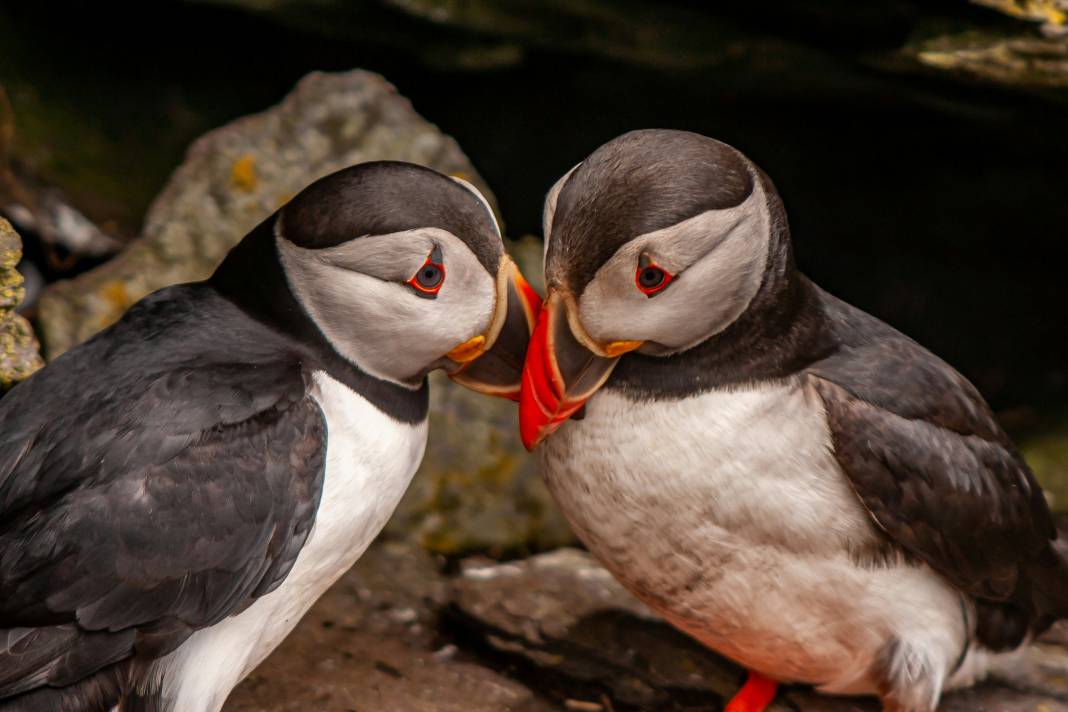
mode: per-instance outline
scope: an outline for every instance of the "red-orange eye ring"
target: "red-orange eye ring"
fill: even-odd
[[[674,279],[674,275],[655,263],[647,256],[641,255],[635,276],[635,282],[638,289],[648,297],[652,297],[663,291]]]
[[[440,248],[435,247],[417,272],[405,283],[413,288],[418,296],[429,298],[435,298],[445,282],[445,269],[442,259]]]

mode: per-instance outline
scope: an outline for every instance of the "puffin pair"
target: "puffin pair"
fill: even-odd
[[[545,479],[578,535],[615,576],[668,621],[752,671],[730,712],[761,711],[774,695],[776,680],[812,683],[828,693],[874,693],[894,712],[933,712],[942,691],[978,679],[998,654],[1014,650],[1068,611],[1068,573],[1041,490],[975,389],[954,370],[890,327],[825,293],[795,270],[784,209],[771,182],[752,162],[725,144],[685,132],[643,131],[624,135],[599,149],[555,184],[545,203],[547,297],[527,348],[539,301],[506,254],[489,206],[471,185],[417,166],[388,162],[357,165],[316,182],[245,237],[208,281],[164,289],[135,304],[119,323],[57,360],[0,399],[0,711],[211,711],[280,642],[320,594],[353,564],[388,519],[422,457],[427,431],[427,373],[438,367],[476,391],[520,399],[520,429],[527,447],[537,446]]]
[[[750,670],[748,681],[727,708],[730,712],[762,711],[775,694],[776,681],[809,683],[828,693],[877,695],[888,712],[934,712],[942,692],[978,680],[998,656],[1017,649],[1068,612],[1068,568],[1041,488],[975,388],[951,367],[893,328],[824,292],[795,269],[784,207],[771,181],[754,163],[726,144],[684,131],[637,131],[605,144],[559,180],[548,194],[544,212],[546,297],[526,358],[520,404],[521,432],[527,447],[536,448],[545,480],[580,539],[626,587],[675,626]]]
[[[165,288],[136,303],[117,324],[61,357],[0,399],[0,712],[219,711],[232,688],[277,646],[321,593],[355,562],[389,518],[422,458],[427,435],[428,371],[441,367],[460,383],[487,393],[517,398],[519,371],[539,301],[506,254],[489,204],[470,184],[415,165],[380,161],[359,165],[318,180],[246,236],[207,282]]]

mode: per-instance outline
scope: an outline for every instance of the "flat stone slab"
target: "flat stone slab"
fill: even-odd
[[[448,603],[448,591],[438,560],[410,545],[388,544],[375,546],[317,602],[286,641],[232,694],[225,708],[228,712],[303,712],[313,710],[372,712],[545,712],[556,708],[524,685],[469,658],[439,635],[440,612]]]

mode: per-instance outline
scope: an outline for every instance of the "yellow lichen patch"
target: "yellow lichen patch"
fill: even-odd
[[[1027,20],[1046,22],[1055,25],[1064,25],[1068,18],[1068,14],[1065,10],[1063,0],[973,0],[979,4],[994,8],[1011,16]]]
[[[126,287],[125,283],[119,280],[113,280],[108,282],[101,288],[100,292],[104,299],[113,307],[121,312],[131,305],[133,301]]]
[[[234,162],[231,168],[231,181],[237,188],[246,192],[252,192],[256,190],[258,183],[258,177],[256,171],[256,161],[255,157],[249,154],[245,154]]]

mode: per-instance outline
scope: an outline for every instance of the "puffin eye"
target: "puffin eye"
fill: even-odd
[[[635,280],[637,288],[648,297],[652,297],[663,291],[674,278],[672,274],[653,262],[648,256],[642,255],[636,272]]]
[[[440,248],[435,247],[419,270],[406,283],[413,288],[418,296],[431,299],[435,298],[443,285],[445,280],[445,268],[443,264]]]

